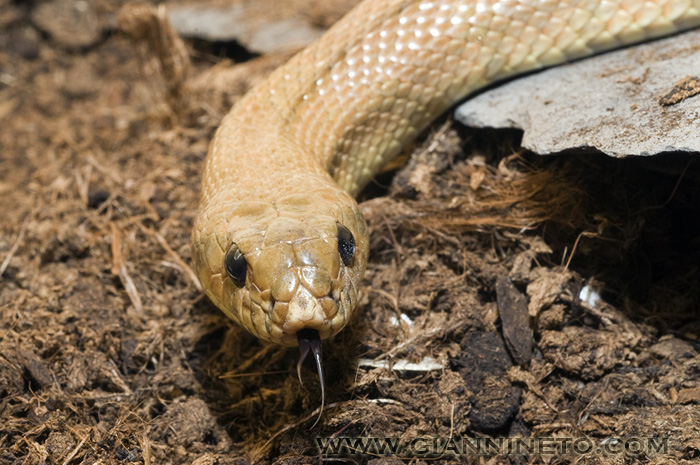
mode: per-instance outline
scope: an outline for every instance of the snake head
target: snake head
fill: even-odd
[[[286,346],[298,345],[297,334],[303,330],[316,330],[322,340],[338,333],[348,321],[356,304],[359,284],[366,265],[368,244],[367,227],[353,198],[338,189],[321,190],[313,193],[293,194],[270,201],[240,201],[217,211],[203,209],[194,228],[193,249],[195,268],[206,293],[223,312],[258,338]]]

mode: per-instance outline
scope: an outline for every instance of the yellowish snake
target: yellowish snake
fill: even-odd
[[[368,256],[368,230],[354,197],[380,169],[435,118],[470,93],[496,80],[700,25],[700,0],[451,0],[365,0],[318,40],[277,70],[267,80],[243,97],[223,120],[210,147],[203,178],[201,202],[192,237],[195,270],[208,296],[224,313],[261,340],[314,351],[320,376],[320,340],[336,335],[349,320],[357,300],[358,291]]]

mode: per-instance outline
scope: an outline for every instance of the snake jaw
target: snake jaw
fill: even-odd
[[[297,339],[300,352],[300,357],[297,366],[297,372],[300,383],[303,386],[301,374],[301,367],[310,350],[313,354],[319,379],[321,390],[321,404],[318,417],[311,427],[312,430],[320,420],[322,415],[325,403],[325,386],[322,363],[322,345],[320,336],[317,330],[305,328],[297,332]]]
[[[307,329],[312,329],[318,331],[323,339],[330,337],[334,326],[334,318],[337,314],[337,303],[331,298],[324,296],[320,296],[306,285],[300,282],[288,303],[287,310],[282,327],[285,334],[289,334],[296,335],[300,330]]]

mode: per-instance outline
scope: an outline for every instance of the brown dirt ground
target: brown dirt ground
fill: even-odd
[[[510,436],[608,439],[636,437],[669,438],[664,454],[429,457],[400,460],[373,454],[325,458],[344,463],[427,463],[432,461],[482,463],[691,463],[700,455],[699,220],[700,168],[696,158],[674,154],[647,160],[613,160],[587,153],[540,159],[519,149],[517,132],[467,131],[446,120],[437,123],[396,176],[383,176],[364,194],[362,207],[371,226],[372,256],[355,322],[325,346],[328,402],[321,424],[312,430],[320,393],[310,365],[304,370],[304,389],[294,375],[297,351],[263,345],[228,321],[199,291],[190,269],[189,231],[197,204],[200,175],[209,140],[223,115],[242,93],[290,55],[281,53],[235,64],[212,54],[205,43],[179,50],[166,33],[132,40],[116,31],[118,0],[84,2],[77,24],[59,17],[72,0],[29,2],[0,0],[0,186],[4,219],[0,228],[0,464],[172,463],[219,464],[322,462],[315,437],[485,438]],[[443,369],[398,371],[357,361],[418,362],[428,355],[442,363]],[[586,283],[600,290],[605,302],[593,307],[577,297]],[[188,79],[183,52],[193,58]]]

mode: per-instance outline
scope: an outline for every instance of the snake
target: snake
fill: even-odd
[[[221,122],[210,145],[203,172],[201,199],[192,234],[193,267],[206,294],[223,313],[261,340],[284,346],[298,346],[302,352],[296,371],[310,351],[314,355],[321,384],[321,411],[324,400],[321,341],[336,335],[352,317],[368,258],[368,227],[354,198],[382,168],[428,127],[431,122],[469,94],[500,80],[694,27],[700,24],[700,0],[367,0],[360,3],[315,42],[297,54],[238,100]]]

